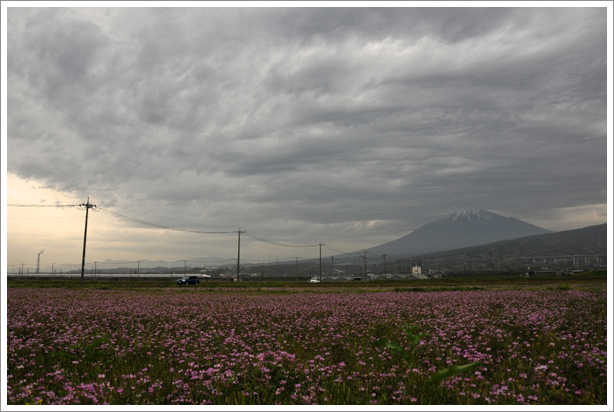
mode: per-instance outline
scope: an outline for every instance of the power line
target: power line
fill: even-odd
[[[327,245],[323,245],[327,248],[335,252],[343,254],[348,254],[351,252],[344,252]]]
[[[236,233],[236,231],[200,231],[187,229],[175,228],[141,220],[127,216],[105,209],[96,206],[93,210],[99,212],[127,221],[155,228],[193,233],[206,234],[223,234]],[[245,231],[244,234],[252,239],[282,247],[305,248],[309,247],[324,246],[324,244],[302,245],[292,245],[281,243],[265,238],[254,233]],[[81,209],[85,205],[26,205],[8,204],[8,206],[27,207],[76,207]],[[339,253],[345,253],[330,247],[328,248]]]
[[[119,214],[105,209],[100,208],[97,210],[108,215],[131,222],[155,228],[170,230],[186,232],[192,233],[207,234],[221,234],[236,233],[236,231],[200,231],[187,229],[175,228],[161,225],[137,219]]]
[[[79,219],[82,217],[76,216],[72,217],[58,217],[54,218],[50,217],[44,217],[40,218],[40,217],[37,218],[33,217],[15,218],[7,218],[7,220],[11,220],[18,219],[20,220],[25,219],[31,220],[29,219]]]
[[[132,212],[139,213],[153,217],[161,219],[168,220],[185,224],[189,225],[193,224],[192,223],[170,218],[155,215],[143,212],[141,212],[130,209],[124,207],[120,207],[111,205],[112,207],[121,209],[126,210]],[[226,227],[228,226],[213,225],[208,224],[203,226],[220,227]],[[102,202],[103,204],[106,202]]]
[[[179,239],[188,239],[193,240],[193,237],[181,236],[173,235],[168,233],[164,233],[148,232],[153,235],[167,237],[171,237]],[[106,224],[112,225],[120,227],[125,227],[124,225],[116,223],[114,223],[110,221],[102,219],[90,217],[89,219],[105,223]],[[143,229],[146,230],[148,229]]]
[[[31,205],[11,204],[7,204],[7,206],[16,207],[78,207],[82,205]]]
[[[320,246],[318,245],[320,244],[310,245],[291,245],[279,243],[262,237],[253,233],[245,231],[245,235],[253,239],[263,242],[283,247],[303,248]]]

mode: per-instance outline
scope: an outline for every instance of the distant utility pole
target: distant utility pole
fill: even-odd
[[[87,231],[88,217],[89,209],[97,206],[89,203],[89,196],[86,204],[82,204],[79,206],[83,206],[86,208],[85,227],[84,235],[83,252],[82,258],[81,279],[81,286],[83,286],[84,278],[84,269],[85,263],[86,247]]]
[[[298,257],[296,257],[296,275],[298,281]]]
[[[322,262],[321,247],[324,245],[321,243],[319,243],[319,248],[320,252],[319,257],[319,279],[321,283],[322,267]]]
[[[332,275],[336,274],[335,273],[334,266],[334,258],[335,257],[331,256],[332,270]]]
[[[93,262],[95,263],[95,268],[94,270],[95,278],[97,281],[97,261]]]
[[[383,255],[385,268],[384,270],[385,274],[385,278],[387,279],[387,272],[386,257],[388,255],[384,254]]]
[[[245,231],[241,231],[239,227],[238,236],[238,251],[237,266],[237,270],[236,274],[237,278],[237,282],[241,281],[240,280],[240,235],[241,233],[245,233]]]
[[[365,250],[364,254],[364,258],[363,256],[364,262],[364,280],[366,280],[367,276],[367,260],[366,253],[367,253]]]

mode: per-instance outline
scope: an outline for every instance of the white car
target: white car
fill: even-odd
[[[310,283],[320,283],[320,280],[319,279],[314,277],[314,279],[313,277],[310,281]]]

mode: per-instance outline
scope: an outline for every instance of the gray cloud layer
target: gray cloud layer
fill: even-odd
[[[348,8],[344,9],[210,8],[173,9],[123,8],[10,8],[8,14],[8,172],[44,181],[48,187],[95,199],[101,204],[139,210],[160,216],[236,229],[238,225],[280,240],[304,243],[306,239],[373,236],[373,242],[398,238],[446,211],[488,208],[539,224],[558,209],[606,204],[606,8]],[[552,223],[549,229],[566,229],[563,224]]]

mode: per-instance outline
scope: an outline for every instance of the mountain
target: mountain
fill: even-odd
[[[493,257],[526,257],[592,255],[607,254],[607,224],[602,224],[579,229],[564,231],[542,235],[531,236],[510,240],[506,240],[479,246],[465,248],[418,256],[416,259],[426,260],[431,259],[452,259],[456,258],[463,259],[489,259]]]
[[[470,210],[459,212],[449,213],[436,220],[430,222],[401,238],[367,250],[370,254],[381,255],[386,254],[391,257],[408,257],[487,244],[504,240],[514,239],[529,236],[547,234],[553,232],[511,217],[506,217],[484,210]]]

